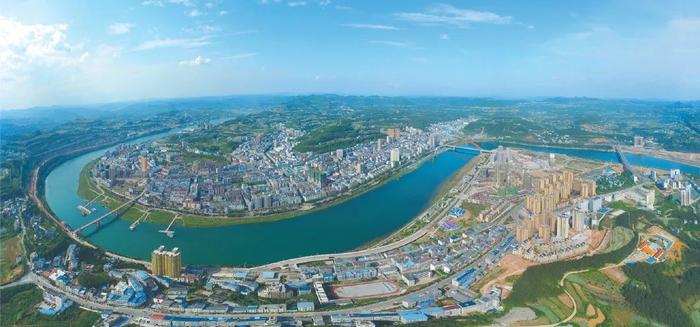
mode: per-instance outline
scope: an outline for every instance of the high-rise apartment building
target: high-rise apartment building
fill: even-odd
[[[652,210],[654,209],[655,199],[655,190],[651,189],[646,191],[645,202],[647,208]]]
[[[167,251],[162,245],[152,252],[151,265],[151,271],[153,275],[162,275],[174,278],[179,278],[181,270],[181,254],[178,248],[176,247],[171,251]]]
[[[573,228],[576,232],[580,232],[584,231],[585,227],[585,213],[581,211],[575,210],[572,215],[573,224]]]
[[[681,190],[680,195],[681,205],[684,206],[689,206],[692,202],[692,192],[690,187],[684,188],[686,189]]]
[[[386,132],[387,136],[391,138],[399,138],[401,133],[399,128],[388,128]]]
[[[398,148],[395,148],[391,150],[390,155],[390,160],[392,167],[397,167],[400,162],[400,152]]]
[[[150,165],[147,158],[143,156],[139,156],[138,158],[140,166],[140,168],[143,173],[147,173],[149,171],[150,167]]]
[[[567,238],[569,233],[569,217],[563,216],[557,218],[556,234],[557,238]]]

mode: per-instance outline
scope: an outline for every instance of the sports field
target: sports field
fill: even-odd
[[[399,286],[395,281],[389,280],[385,280],[381,281],[376,281],[354,284],[350,285],[332,286],[331,291],[336,298],[343,299],[359,299],[377,297],[382,297],[400,293],[401,290]]]

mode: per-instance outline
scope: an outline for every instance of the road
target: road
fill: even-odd
[[[10,283],[0,286],[0,290],[16,286],[27,284],[36,284],[36,277],[37,276],[32,273],[25,273],[20,279]]]

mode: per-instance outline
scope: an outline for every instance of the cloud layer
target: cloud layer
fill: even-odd
[[[203,65],[207,64],[211,62],[211,58],[205,58],[201,56],[197,56],[197,57],[191,60],[188,60],[180,61],[179,64],[182,65],[196,66]]]
[[[126,34],[130,32],[134,25],[130,23],[114,23],[109,26],[109,30],[110,34],[115,35],[119,35]]]
[[[389,25],[371,24],[360,24],[354,23],[356,24],[341,24],[341,26],[349,27],[351,28],[364,29],[385,30],[397,30],[400,28],[393,26]]]
[[[503,16],[492,12],[463,9],[458,8],[451,5],[442,4],[432,6],[423,12],[401,12],[396,14],[396,17],[403,20],[426,25],[445,25],[463,28],[476,23],[499,24],[506,24],[511,22],[512,17],[508,16]]]

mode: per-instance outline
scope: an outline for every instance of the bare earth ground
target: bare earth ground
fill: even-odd
[[[595,327],[604,322],[606,318],[604,312],[603,314],[602,310],[596,307],[594,311],[598,314],[592,319],[588,320],[587,326],[591,327]]]
[[[506,270],[499,277],[492,280],[488,282],[481,287],[480,292],[484,295],[496,285],[503,286],[500,284],[508,278],[508,277],[522,274],[526,269],[528,267],[534,265],[534,263],[523,259],[513,254],[509,254],[500,261],[499,267]],[[503,295],[506,297],[507,293]]]
[[[620,267],[611,267],[613,268],[604,269],[600,271],[605,274],[607,276],[612,280],[621,284],[627,281],[627,277],[624,273]]]
[[[511,310],[505,315],[503,317],[497,318],[492,326],[517,326],[517,323],[523,321],[528,321],[536,319],[536,314],[531,308],[516,307]]]
[[[571,299],[565,294],[561,294],[558,298],[558,300],[564,304],[565,306],[569,308],[573,308],[573,303]]]
[[[589,234],[588,235],[590,240],[591,240],[590,247],[592,249],[591,253],[596,253],[605,248],[606,248],[609,241],[610,235],[609,237],[607,228],[605,231],[595,230],[589,230],[585,232]]]

